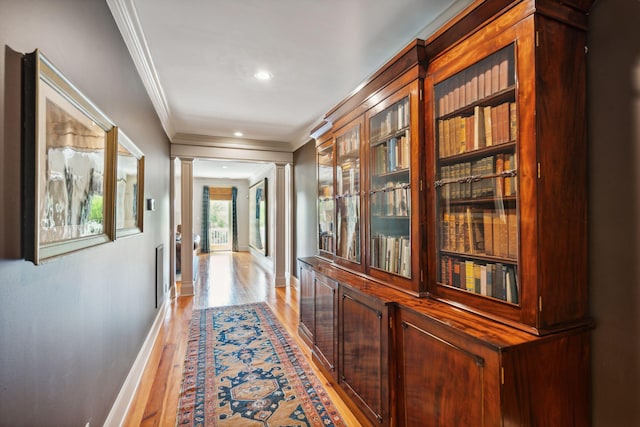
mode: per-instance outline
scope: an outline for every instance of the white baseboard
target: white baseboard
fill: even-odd
[[[291,274],[289,277],[290,281],[290,286],[294,287],[299,289],[299,282],[296,276],[295,276]]]
[[[170,298],[166,297],[164,303],[158,311],[153,324],[137,356],[105,421],[104,426],[110,427],[123,426],[129,409],[141,380],[144,370],[149,359],[165,315],[165,312],[170,303]]]

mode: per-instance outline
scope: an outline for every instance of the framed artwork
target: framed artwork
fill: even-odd
[[[116,167],[115,209],[116,237],[122,237],[143,232],[144,207],[143,203],[144,187],[144,156],[138,148],[122,130],[118,128]]]
[[[24,57],[24,86],[23,103],[25,124],[24,139],[24,165],[25,258],[37,264],[56,257],[114,240],[114,168],[117,127],[59,71],[39,50]]]
[[[249,245],[257,251],[267,256],[268,230],[267,178],[249,187]]]

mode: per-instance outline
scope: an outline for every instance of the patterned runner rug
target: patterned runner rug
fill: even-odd
[[[345,425],[320,382],[310,368],[294,342],[277,320],[266,303],[259,303],[228,307],[212,308],[193,311],[177,420],[179,426],[252,426],[272,427],[341,426]]]

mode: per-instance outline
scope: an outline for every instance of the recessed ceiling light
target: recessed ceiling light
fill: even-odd
[[[255,78],[259,80],[265,81],[270,80],[273,76],[269,71],[263,70],[258,70],[254,75]]]
[[[226,169],[229,167],[225,165],[224,166],[223,164],[222,169]]]
[[[243,133],[238,131],[236,132],[234,132],[234,136],[239,137],[243,136]]]

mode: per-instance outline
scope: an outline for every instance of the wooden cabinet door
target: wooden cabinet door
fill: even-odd
[[[299,312],[300,318],[299,323],[298,332],[301,337],[309,347],[313,347],[314,327],[314,272],[310,267],[303,263],[300,269],[300,275]]]
[[[389,359],[388,350],[389,346],[388,307],[376,299],[341,285],[339,299],[340,306],[339,313],[339,346],[340,364],[339,383],[353,401],[372,423],[385,426],[390,424],[389,407]]]
[[[315,278],[314,319],[315,330],[314,331],[314,345],[313,352],[316,359],[325,369],[332,376],[337,379],[336,363],[337,345],[337,318],[336,314],[337,284],[336,282],[321,275],[317,274]]]
[[[399,315],[399,327],[397,331],[397,364],[399,383],[399,425],[404,426],[440,427],[461,426],[488,426],[501,425],[499,412],[500,404],[498,377],[498,354],[485,348],[478,350],[464,341],[456,340],[429,324],[424,317],[400,310]]]

